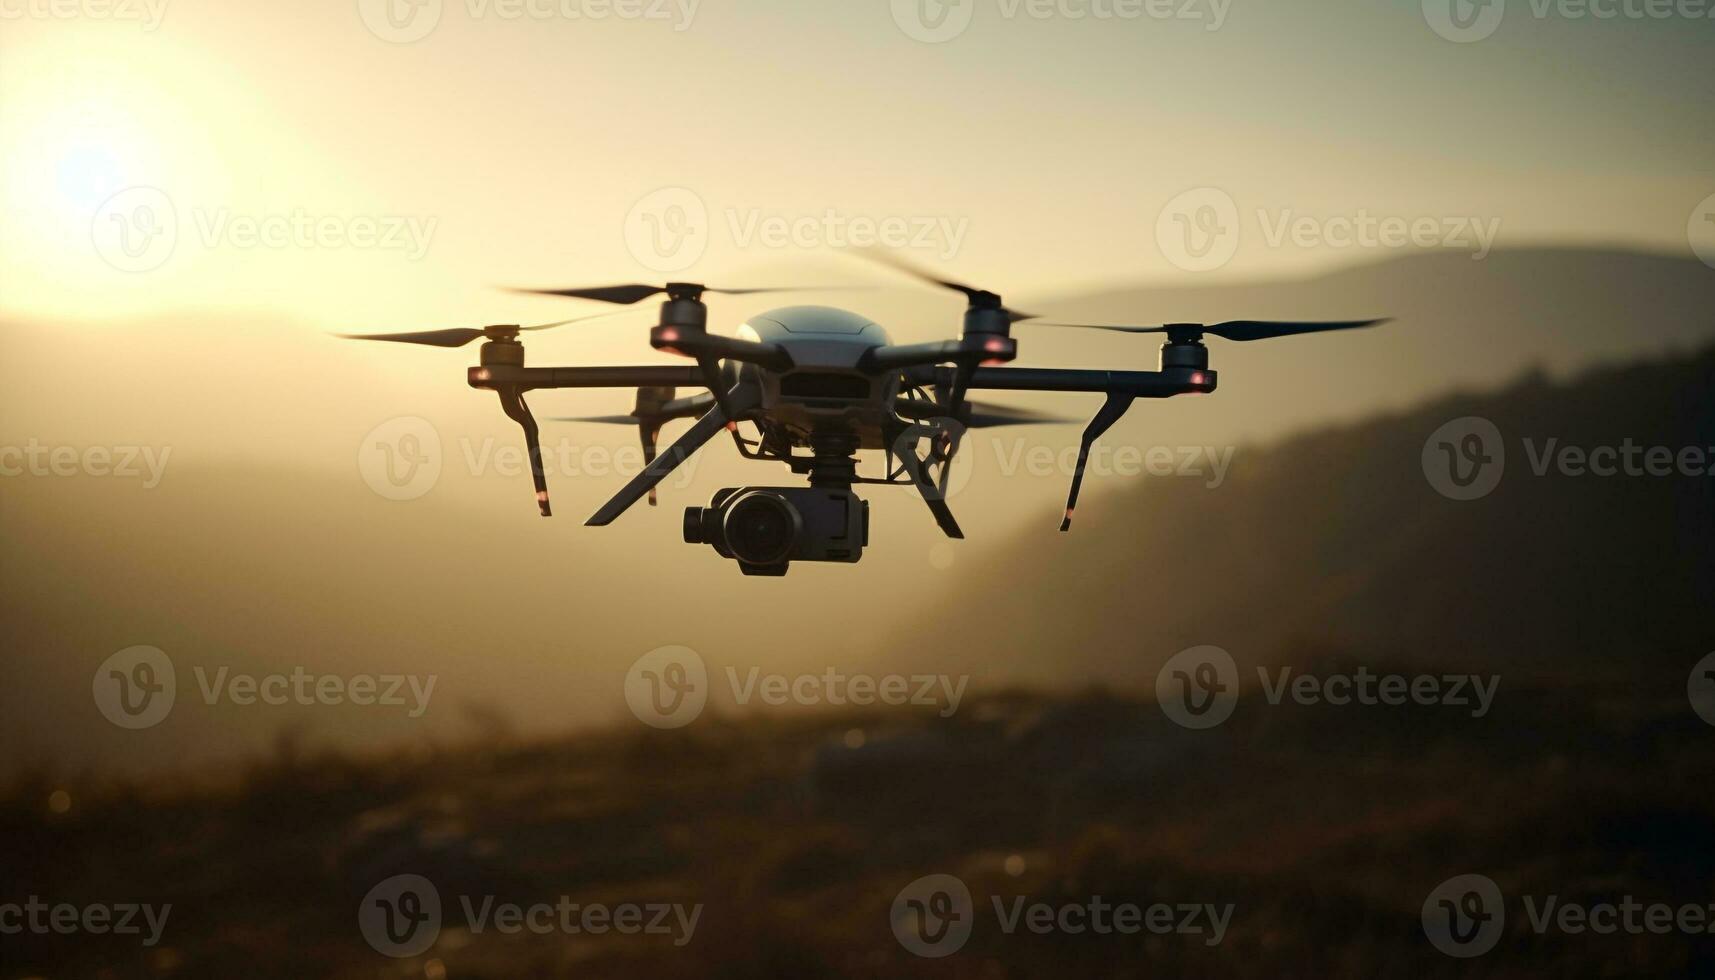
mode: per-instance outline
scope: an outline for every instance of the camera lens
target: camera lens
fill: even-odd
[[[724,529],[727,546],[740,561],[755,564],[771,564],[789,559],[802,527],[801,518],[796,509],[782,497],[772,493],[754,492],[743,496],[730,507],[724,522]]]
[[[686,543],[695,544],[710,543],[705,528],[705,508],[692,506],[685,509],[683,520],[683,538]]]

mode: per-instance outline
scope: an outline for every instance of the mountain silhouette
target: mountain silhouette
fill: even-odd
[[[1069,543],[1055,538],[1056,513],[1047,510],[993,558],[960,578],[943,601],[950,610],[990,610],[986,615],[928,617],[908,634],[920,648],[945,651],[940,666],[1033,682],[1148,681],[1164,658],[1193,644],[1219,644],[1243,663],[1279,663],[1304,644],[1335,645],[1361,660],[1511,670],[1527,675],[1621,678],[1640,665],[1661,664],[1683,682],[1685,668],[1715,646],[1709,611],[1715,582],[1715,348],[1691,355],[1591,371],[1565,383],[1532,373],[1493,393],[1453,395],[1360,424],[1323,429],[1265,447],[1237,446],[1224,482],[1162,475],[1108,483],[1077,515]],[[1503,437],[1502,475],[1491,493],[1474,500],[1449,499],[1426,475],[1442,457],[1424,446],[1444,424],[1468,417],[1487,419]],[[1618,449],[1616,474],[1602,477],[1560,460],[1568,448],[1588,453],[1602,446]],[[1694,474],[1649,475],[1647,448],[1686,454]],[[1637,476],[1623,470],[1629,445]]]

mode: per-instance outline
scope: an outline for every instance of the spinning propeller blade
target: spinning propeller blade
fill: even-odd
[[[637,284],[574,288],[513,288],[508,291],[518,293],[588,299],[620,305],[630,305],[656,295],[665,293],[676,298],[700,299],[702,294],[743,295],[803,291],[846,290],[861,288],[849,286],[798,286],[743,288],[720,288],[691,283],[670,283],[663,285]]]
[[[964,295],[972,308],[1003,310],[1012,323],[1035,318],[1035,314],[1024,313],[1006,308],[1002,303],[1000,295],[995,293],[952,280],[942,278],[929,271],[890,252],[878,249],[858,249],[856,254],[932,285],[958,292]]]
[[[1300,322],[1245,320],[1229,321],[1211,325],[1183,323],[1148,326],[1136,326],[1040,322],[1033,325],[1081,329],[1093,329],[1133,334],[1160,333],[1180,333],[1199,337],[1206,334],[1234,341],[1251,341],[1286,336],[1369,327],[1388,322],[1387,318],[1365,320]]]
[[[456,328],[428,331],[378,334],[335,334],[344,339],[386,341],[449,348],[461,347],[475,340],[483,338],[496,339],[515,337],[518,332],[543,330],[615,315],[614,311],[530,326],[506,325],[496,325],[480,328]]]

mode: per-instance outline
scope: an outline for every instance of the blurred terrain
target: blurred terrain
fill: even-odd
[[[68,901],[172,903],[160,946],[143,950],[132,937],[8,935],[4,976],[151,977],[964,977],[1113,976],[1401,978],[1482,975],[1502,977],[1709,976],[1715,949],[1708,935],[1534,935],[1517,897],[1557,895],[1565,902],[1711,903],[1715,873],[1715,741],[1678,689],[1611,690],[1568,682],[1501,688],[1493,713],[1479,720],[1445,707],[1270,706],[1247,695],[1224,727],[1202,733],[1173,726],[1155,705],[1095,692],[1056,700],[1022,694],[986,696],[948,720],[896,711],[705,723],[666,733],[635,726],[570,739],[407,754],[380,760],[286,753],[221,787],[72,785],[66,813],[45,806],[57,784],[44,778],[15,782],[0,807],[13,892]],[[989,901],[1087,902],[1093,894],[1108,902],[1233,904],[1231,923],[1218,946],[1199,936],[1003,934]],[[512,935],[473,930],[455,895],[518,903],[702,903],[699,927],[682,947],[666,936]],[[1418,922],[1424,899],[1441,881],[1464,872],[1490,875],[1511,900],[1501,944],[1477,963],[1444,957],[1425,941]],[[975,927],[965,948],[943,960],[918,959],[899,945],[888,923],[893,897],[912,880],[933,873],[955,874],[972,890]],[[444,911],[437,943],[416,957],[388,959],[364,944],[357,911],[369,889],[394,874],[421,874],[437,887]]]

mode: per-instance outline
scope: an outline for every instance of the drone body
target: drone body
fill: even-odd
[[[793,369],[787,373],[754,372],[761,389],[763,417],[771,421],[794,446],[810,447],[815,431],[834,429],[853,434],[859,449],[886,449],[887,428],[896,415],[892,407],[900,386],[898,376],[867,374],[859,368],[866,351],[891,344],[885,329],[859,314],[829,307],[799,306],[771,311],[750,319],[736,332],[740,339],[781,346],[792,359]]]
[[[654,505],[656,485],[693,453],[725,431],[745,458],[783,463],[808,486],[729,488],[718,492],[708,508],[688,508],[683,529],[686,542],[708,544],[752,575],[781,575],[793,561],[856,562],[867,542],[868,506],[851,488],[861,484],[914,485],[947,536],[964,537],[946,501],[946,481],[966,428],[1067,421],[969,401],[971,389],[1102,393],[1106,400],[1084,431],[1061,530],[1068,530],[1091,446],[1136,400],[1215,391],[1204,334],[1240,341],[1373,325],[1377,320],[1298,324],[1264,321],[1097,328],[1167,335],[1157,371],[1037,369],[1006,367],[1018,354],[1011,326],[1034,317],[1005,308],[999,295],[935,277],[890,258],[884,262],[966,296],[968,303],[959,340],[896,346],[881,326],[855,313],[823,306],[793,306],[752,317],[732,337],[709,333],[703,294],[771,292],[776,290],[718,290],[695,283],[527,291],[627,305],[664,293],[659,322],[651,331],[651,346],[695,362],[688,366],[527,367],[519,333],[577,322],[359,336],[450,348],[484,337],[479,364],[467,373],[471,387],[497,392],[504,412],[524,429],[541,514],[551,514],[536,422],[523,398],[528,390],[620,386],[637,390],[630,415],[568,420],[636,425],[644,448],[646,467],[585,523],[605,526],[646,495]],[[663,425],[676,418],[696,418],[694,425],[663,451],[656,445]],[[887,463],[881,475],[859,475],[859,450],[881,450]],[[756,438],[743,436],[739,423],[752,425]],[[679,398],[680,388],[703,389]]]

